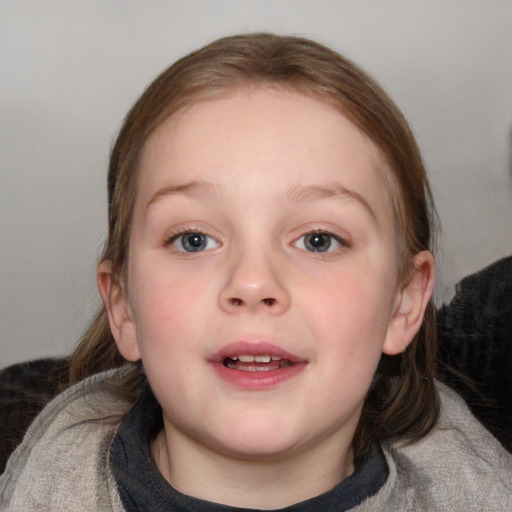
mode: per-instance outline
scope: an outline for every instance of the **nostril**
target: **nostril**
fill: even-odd
[[[238,309],[243,306],[248,306],[246,307],[252,308],[252,301],[247,302],[240,298],[236,297],[232,297],[227,300],[230,306]],[[278,303],[277,299],[273,298],[263,298],[258,303],[269,307],[273,307]]]

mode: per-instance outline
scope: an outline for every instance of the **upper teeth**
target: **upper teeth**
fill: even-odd
[[[245,363],[259,362],[260,363],[269,363],[272,359],[272,361],[276,361],[282,358],[278,356],[262,355],[241,355],[230,357],[230,359],[234,360],[238,360]]]

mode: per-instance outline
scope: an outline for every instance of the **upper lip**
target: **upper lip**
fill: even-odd
[[[221,363],[228,358],[243,355],[252,355],[256,356],[261,355],[266,355],[278,357],[281,359],[289,360],[291,362],[299,362],[304,361],[304,359],[283,349],[280,347],[271,343],[262,341],[258,342],[238,341],[227,345],[210,357],[210,361],[213,362]]]

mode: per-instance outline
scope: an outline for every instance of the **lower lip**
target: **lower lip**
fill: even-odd
[[[307,366],[307,362],[300,362],[283,368],[265,371],[245,371],[228,368],[221,363],[212,363],[212,364],[220,378],[229,384],[240,389],[251,390],[261,390],[275,387],[281,383],[292,378],[302,371]]]

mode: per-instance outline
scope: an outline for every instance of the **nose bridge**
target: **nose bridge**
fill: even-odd
[[[242,244],[231,256],[228,266],[228,270],[224,286],[220,293],[219,298],[222,308],[230,312],[234,312],[243,309],[251,312],[265,310],[275,314],[286,311],[289,306],[290,298],[284,282],[283,267],[280,256],[279,251],[269,243],[264,245],[253,240]]]

